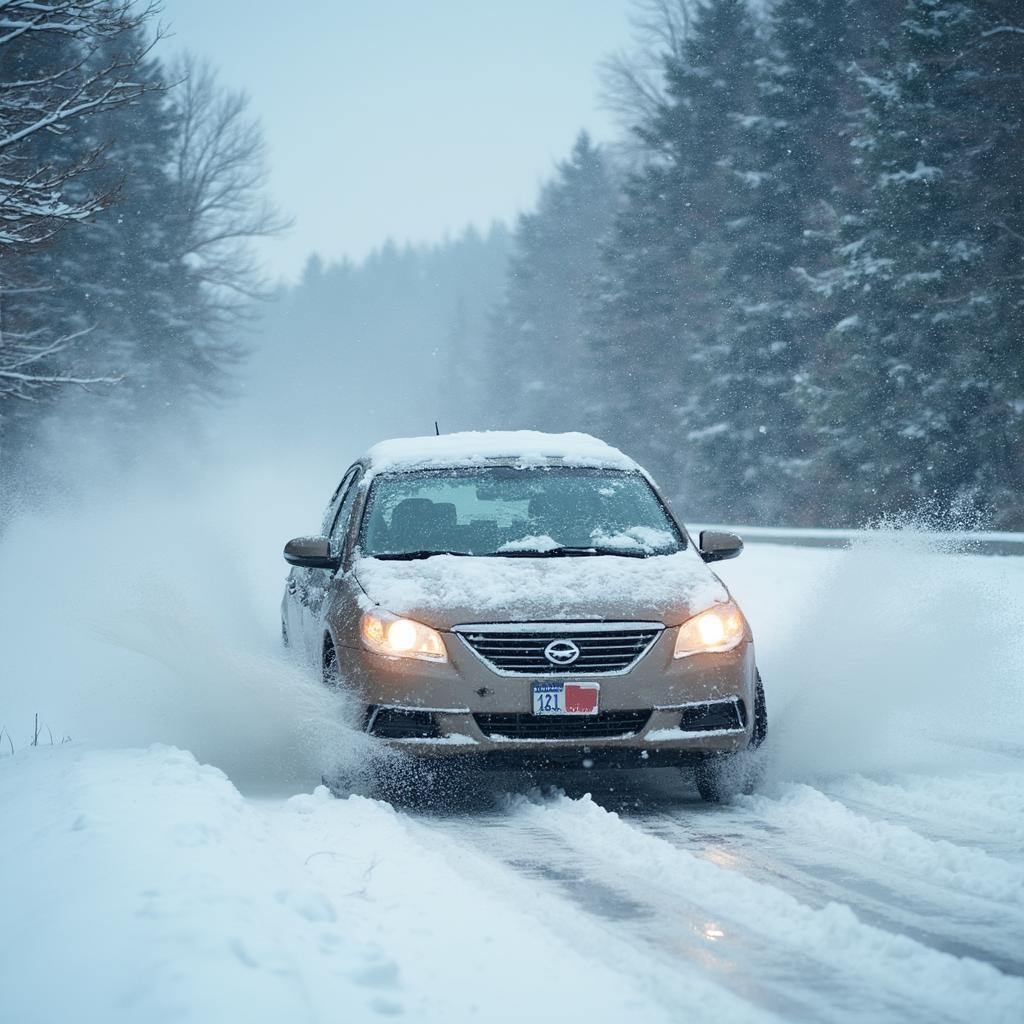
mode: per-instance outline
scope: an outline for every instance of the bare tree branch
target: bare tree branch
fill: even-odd
[[[251,251],[252,241],[284,231],[290,224],[263,197],[267,179],[265,144],[258,124],[250,116],[246,94],[222,90],[210,66],[188,55],[172,73],[183,82],[172,95],[180,120],[179,142],[175,158],[175,175],[183,218],[181,258],[187,261],[195,277],[205,285],[206,300],[201,329],[223,325],[238,317],[252,300],[265,297],[269,288]]]
[[[698,0],[634,0],[634,11],[630,18],[636,42],[633,49],[616,53],[607,58],[601,66],[602,87],[601,96],[604,104],[622,119],[627,130],[645,121],[653,114],[662,96],[663,77],[666,58],[679,55],[690,29],[694,7]]]
[[[159,12],[157,0],[140,3],[127,0],[0,0],[0,61],[13,71],[0,86],[0,299],[10,283],[13,256],[39,248],[67,225],[86,221],[112,202],[114,190],[96,193],[80,186],[82,177],[97,167],[102,155],[98,149],[71,161],[43,157],[36,141],[49,136],[65,137],[93,116],[135,101],[154,87],[134,79],[161,34],[147,40],[137,31]],[[0,400],[14,398],[34,401],[44,392],[70,384],[81,386],[115,382],[115,376],[87,377],[41,365],[63,354],[88,331],[74,331],[47,342],[39,330],[6,333],[0,305]]]

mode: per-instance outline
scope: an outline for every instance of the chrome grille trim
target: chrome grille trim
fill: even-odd
[[[473,623],[454,626],[452,630],[472,654],[499,676],[569,677],[626,675],[650,651],[665,628],[661,622],[545,621],[535,622]],[[580,650],[580,656],[568,666],[551,665],[544,656],[544,648],[554,639],[572,640]]]

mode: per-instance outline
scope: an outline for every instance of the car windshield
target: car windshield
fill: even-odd
[[[396,473],[378,476],[372,484],[360,532],[361,554],[381,558],[422,558],[441,553],[514,557],[552,557],[612,554],[639,557],[676,552],[687,543],[645,477],[637,472],[569,467],[522,468],[494,467]]]

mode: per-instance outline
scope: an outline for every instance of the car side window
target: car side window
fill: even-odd
[[[322,536],[330,536],[338,511],[341,502],[352,479],[358,471],[359,466],[351,466],[345,473],[332,495],[325,512],[321,530]]]
[[[342,497],[329,532],[331,552],[336,558],[341,554],[351,515],[352,508],[358,491],[357,483],[360,475],[359,467],[355,467],[347,476],[340,489]]]

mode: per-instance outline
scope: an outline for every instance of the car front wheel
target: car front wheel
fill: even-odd
[[[727,802],[737,795],[752,793],[759,783],[763,774],[763,758],[757,751],[764,741],[767,733],[767,714],[762,680],[759,671],[756,678],[753,730],[748,748],[735,753],[711,756],[695,769],[695,779],[698,791],[702,799],[707,802],[720,803]]]
[[[336,650],[332,641],[327,637],[324,642],[322,669],[322,681],[328,688],[337,689],[341,684],[341,673]]]

